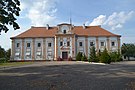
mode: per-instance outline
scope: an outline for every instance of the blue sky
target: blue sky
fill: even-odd
[[[7,49],[11,47],[11,42],[10,37],[15,36],[25,31],[31,27],[32,26],[46,26],[46,24],[49,24],[51,26],[55,26],[60,23],[66,22],[69,23],[69,19],[71,16],[72,20],[72,23],[75,25],[79,25],[79,26],[85,23],[87,25],[93,26],[94,25],[100,25],[105,29],[116,34],[118,34],[122,35],[121,39],[121,43],[135,43],[135,32],[134,34],[135,28],[135,4],[135,0],[89,0],[21,0],[21,12],[19,17],[17,17],[17,21],[19,24],[21,28],[20,30],[16,30],[14,31],[9,25],[10,30],[5,34],[4,32],[0,33],[2,34],[0,37],[0,44],[3,48]]]

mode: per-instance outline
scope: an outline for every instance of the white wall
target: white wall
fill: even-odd
[[[80,52],[84,53],[85,55],[86,53],[86,48],[85,43],[86,45],[85,41],[85,37],[78,37],[77,42],[77,53]],[[81,48],[79,45],[79,42],[83,42],[81,43],[83,44]]]
[[[109,38],[110,44],[110,50],[113,51],[117,51],[118,49],[118,42],[117,37],[111,37]],[[115,42],[115,46],[113,46],[112,47],[111,42]]]
[[[90,47],[90,42],[94,42],[95,49],[97,49],[96,38],[97,37],[88,37],[88,56],[89,58],[90,51],[91,45]]]
[[[44,55],[43,48],[43,38],[36,38],[35,41],[35,60],[43,60],[43,53]],[[38,47],[38,43],[41,43],[41,47]]]
[[[55,43],[54,42],[54,38],[46,38],[46,60],[53,60],[54,58],[54,47]],[[51,43],[51,47],[48,47],[48,43]]]
[[[102,52],[106,47],[107,49],[107,37],[98,37],[99,48]],[[104,42],[104,46],[101,46],[101,42]]]
[[[33,46],[32,39],[30,38],[28,38],[24,40],[24,59],[27,60],[32,60],[32,53],[33,49],[32,51]],[[30,43],[30,47],[27,47],[27,43]],[[29,54],[30,52],[30,56]]]
[[[14,56],[14,60],[21,60],[22,54],[22,39],[15,39],[15,49]],[[17,47],[17,43],[19,43],[19,47]]]

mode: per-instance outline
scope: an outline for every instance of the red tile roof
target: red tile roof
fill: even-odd
[[[80,36],[84,36],[82,35],[86,36],[84,35],[89,36],[119,36],[121,35],[117,35],[110,32],[104,29],[99,26],[88,26],[84,29],[83,30],[82,26],[78,26],[74,28],[73,31],[74,33]]]
[[[54,37],[58,30],[58,28],[56,27],[50,27],[48,31],[46,28],[47,27],[33,27],[28,30],[14,37],[11,37],[11,39],[16,38],[33,38],[40,37],[38,38],[47,37]],[[87,26],[84,30],[82,26],[74,26],[74,28],[72,30],[73,33],[79,36],[116,36],[120,37],[120,35],[117,35],[110,32],[104,29],[99,26]]]

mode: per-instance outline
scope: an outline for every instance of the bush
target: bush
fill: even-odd
[[[119,51],[117,52],[112,52],[110,53],[111,61],[113,62],[117,62],[122,61],[122,57]]]
[[[81,61],[88,61],[86,55],[84,54],[81,59]]]
[[[110,64],[111,63],[111,59],[106,49],[106,47],[103,52],[102,52],[100,57],[99,57],[101,62],[104,63]]]
[[[4,58],[0,58],[0,63],[4,63],[8,62],[8,59]]]
[[[57,61],[62,61],[62,58],[60,58],[60,55],[57,59]]]
[[[117,62],[117,52],[112,52],[110,53],[111,61],[112,62]]]
[[[71,55],[68,59],[68,61],[72,61]]]
[[[76,60],[79,61],[81,61],[82,55],[82,53],[80,51],[76,56]]]

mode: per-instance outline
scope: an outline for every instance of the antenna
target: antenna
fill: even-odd
[[[72,26],[72,20],[71,13],[71,9],[70,12],[69,22]]]

